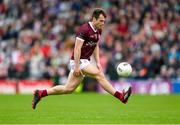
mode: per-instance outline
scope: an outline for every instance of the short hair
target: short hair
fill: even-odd
[[[106,18],[106,13],[103,9],[99,8],[95,8],[97,9],[94,9],[92,16],[92,20],[94,18],[98,19],[101,14]]]

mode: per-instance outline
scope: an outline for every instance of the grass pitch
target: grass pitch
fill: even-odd
[[[82,94],[61,95],[51,96],[43,99],[38,106],[36,110],[32,110],[31,105],[32,95],[0,95],[0,124],[60,124],[64,124],[68,123],[73,124],[131,124],[137,123],[135,124],[180,124],[180,95],[163,95],[159,96],[141,95],[132,95],[130,98],[129,103],[125,105],[120,102],[116,99],[110,95],[105,95],[94,93],[80,93]]]

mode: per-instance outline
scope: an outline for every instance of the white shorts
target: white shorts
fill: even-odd
[[[83,69],[90,64],[90,61],[87,59],[80,59],[80,69],[82,70]],[[70,60],[70,70],[73,71],[74,71],[75,63],[75,61],[74,60]]]

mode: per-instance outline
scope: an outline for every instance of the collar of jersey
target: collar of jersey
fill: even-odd
[[[90,26],[94,32],[97,32],[97,29],[96,31],[92,24],[92,22],[88,22]]]

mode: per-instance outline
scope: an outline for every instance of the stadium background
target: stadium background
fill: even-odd
[[[108,18],[100,43],[101,48],[100,53],[100,60],[104,71],[107,77],[112,81],[121,81],[116,72],[116,67],[119,62],[126,61],[130,63],[133,67],[133,72],[130,78],[134,80],[156,80],[149,84],[162,82],[166,80],[172,84],[171,91],[179,91],[180,61],[180,2],[177,0],[121,0],[122,1],[112,0],[95,1],[85,0],[82,1],[78,0],[67,1],[49,0],[40,1],[32,0],[1,0],[0,3],[0,79],[4,79],[9,81],[0,81],[1,84],[10,82],[14,83],[20,80],[50,80],[56,84],[64,84],[67,78],[69,61],[74,43],[75,33],[79,25],[80,25],[89,20],[93,7],[102,7],[108,12]],[[93,91],[97,89],[96,81],[86,78],[84,81],[84,85],[83,90]],[[5,91],[3,87],[1,87],[1,91]]]

